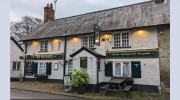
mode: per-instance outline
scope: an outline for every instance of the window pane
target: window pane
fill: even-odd
[[[129,33],[127,32],[123,32],[121,33],[115,33],[114,36],[114,40],[113,38],[114,42],[114,47],[125,47],[129,46]]]
[[[81,67],[85,70],[87,70],[87,57],[81,57],[80,60],[80,67]]]
[[[120,77],[121,75],[121,63],[115,63],[115,76]]]
[[[16,62],[13,62],[13,68],[11,69],[16,70]]]
[[[129,77],[130,75],[130,67],[129,62],[124,62],[123,65],[123,76],[125,76]]]
[[[18,62],[17,65],[17,70],[20,70],[21,64],[21,62]]]
[[[88,47],[88,37],[83,37],[82,40],[82,46]]]
[[[91,36],[89,38],[89,48],[94,48],[94,38],[95,37]]]
[[[73,64],[72,61],[69,61],[68,64],[68,74],[70,74],[70,72],[71,72],[73,68]]]

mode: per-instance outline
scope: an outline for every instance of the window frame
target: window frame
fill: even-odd
[[[113,76],[116,77],[132,77],[132,72],[131,65],[131,61],[117,61],[113,62]],[[121,65],[121,76],[116,76],[115,73],[115,65],[116,63],[120,63]],[[129,76],[125,76],[123,75],[124,73],[124,69],[123,64],[125,63],[129,63]]]
[[[87,47],[88,48],[92,48],[90,49],[94,48],[94,36],[92,35],[88,36],[82,36],[81,41],[82,41],[81,45]],[[84,43],[84,39],[82,38],[87,38],[87,46],[83,45],[86,43]]]
[[[69,75],[73,68],[73,60],[72,60],[68,61],[68,63],[67,68],[68,66],[67,71],[68,76]],[[71,69],[70,67],[71,65]],[[70,70],[69,71],[69,69],[70,69]]]
[[[37,74],[44,75],[47,75],[47,64],[44,62],[39,62],[38,65],[38,69]],[[41,67],[41,72],[40,70],[41,64],[45,65],[44,67],[43,65],[44,69],[42,68]],[[45,73],[46,74],[44,74],[44,73]]]
[[[49,40],[41,40],[40,43],[40,52],[48,52],[48,50]],[[44,42],[43,46],[42,43],[42,42]],[[47,46],[46,44],[47,41]]]
[[[17,71],[21,71],[21,65],[21,61],[13,61],[12,66],[12,70]],[[14,62],[15,64],[15,70],[14,67]],[[18,69],[18,64],[20,65]],[[20,64],[19,64],[19,63],[20,63]]]
[[[113,34],[112,43],[112,47],[113,49],[118,48],[131,48],[131,32],[129,31],[122,31],[118,32],[114,32]],[[122,34],[124,33],[128,33],[128,39],[126,41],[127,43],[126,44],[128,43],[130,45],[123,46],[123,42],[121,41],[123,41]],[[121,46],[115,46],[115,35],[118,34],[119,34],[120,38],[120,43],[116,44],[119,45]],[[118,38],[117,36],[116,38]],[[118,40],[117,41],[118,43]],[[128,41],[129,42],[127,42],[127,41]]]
[[[88,57],[80,57],[80,68],[84,69],[86,72],[88,68]],[[82,58],[86,58],[86,69],[83,65],[83,68],[81,64],[83,63],[82,62],[81,60]]]

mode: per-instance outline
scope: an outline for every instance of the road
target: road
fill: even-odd
[[[11,89],[11,99],[82,99],[84,98],[72,97],[68,96],[58,95],[51,94],[38,92],[27,91],[14,89]]]

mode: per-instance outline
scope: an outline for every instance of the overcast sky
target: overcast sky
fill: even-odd
[[[56,19],[70,16],[77,15],[90,12],[116,7],[132,4],[140,2],[149,1],[151,0],[57,0],[56,7]],[[10,21],[16,21],[20,20],[21,17],[26,15],[36,17],[43,19],[44,15],[44,8],[47,4],[48,3],[53,3],[54,5],[54,0],[11,0],[10,17]]]

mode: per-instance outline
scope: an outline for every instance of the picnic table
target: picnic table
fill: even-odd
[[[105,94],[103,95],[106,95],[108,91],[121,92],[124,97],[124,98],[128,98],[127,97],[125,92],[129,91],[132,87],[132,85],[126,85],[125,81],[124,83],[125,79],[126,78],[119,78],[115,79],[117,78],[113,79],[115,78],[112,79],[106,83],[108,83],[108,84],[101,87],[101,89],[104,89],[105,90]],[[121,85],[122,84],[124,85]]]

